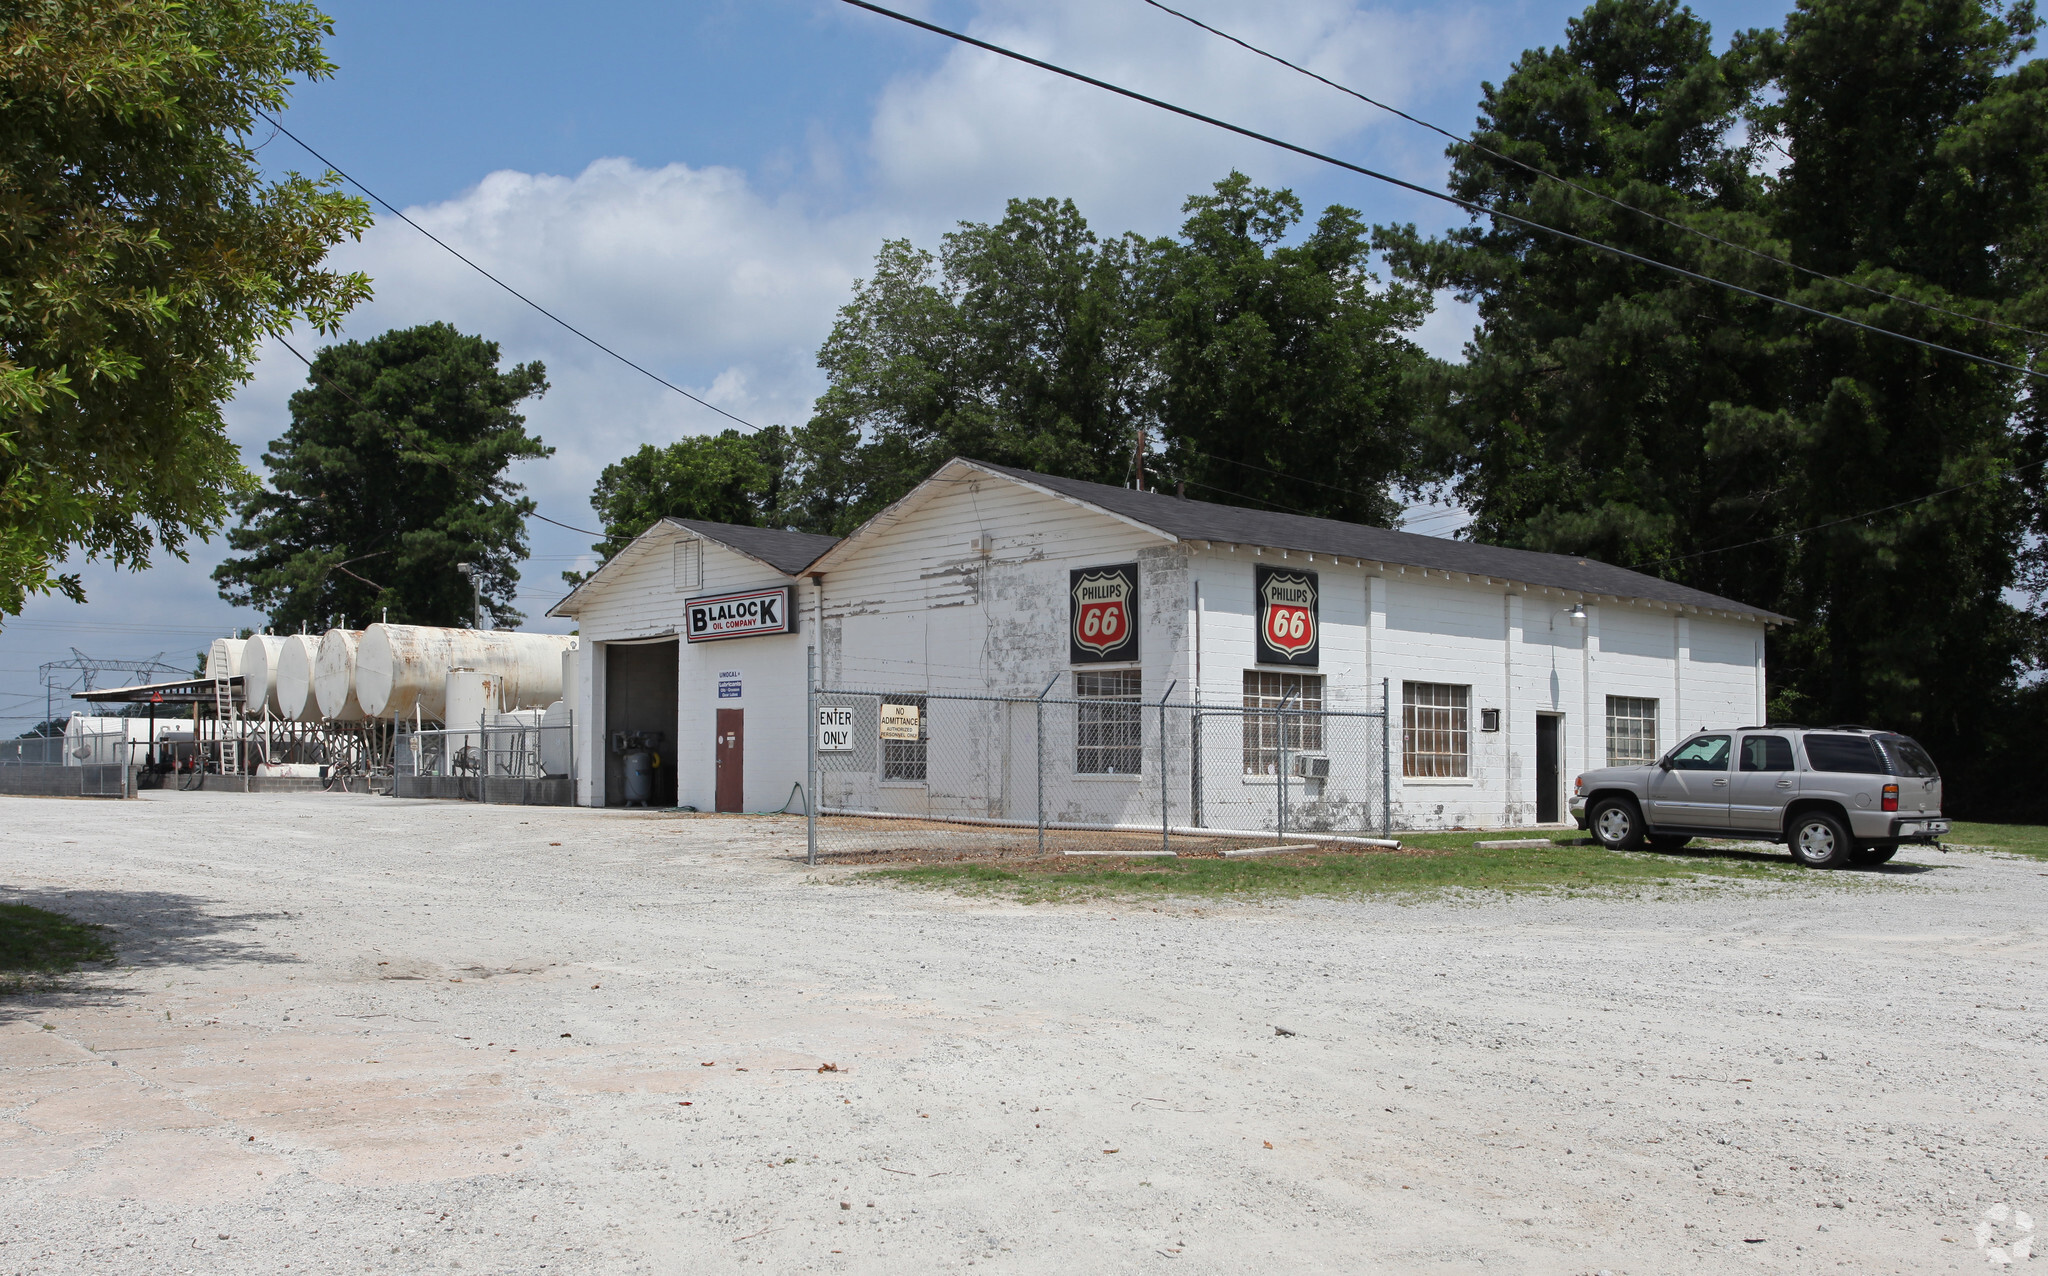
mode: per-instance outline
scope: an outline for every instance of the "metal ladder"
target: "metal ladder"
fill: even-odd
[[[214,694],[216,738],[219,748],[219,769],[222,776],[239,774],[241,770],[240,740],[237,731],[239,719],[231,685],[227,679],[214,679]]]

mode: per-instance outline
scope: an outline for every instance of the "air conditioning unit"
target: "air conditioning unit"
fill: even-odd
[[[1328,779],[1330,775],[1330,760],[1327,755],[1315,754],[1295,754],[1292,758],[1292,774],[1297,777],[1307,779]]]

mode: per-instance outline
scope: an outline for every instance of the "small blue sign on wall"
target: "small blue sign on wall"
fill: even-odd
[[[742,698],[742,688],[741,673],[737,671],[721,671],[718,675],[718,698]]]

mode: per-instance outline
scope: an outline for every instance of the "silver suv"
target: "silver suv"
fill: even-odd
[[[1934,843],[1951,828],[1941,812],[1941,776],[1927,752],[1910,737],[1861,727],[1810,728],[1779,724],[1698,733],[1683,741],[1654,764],[1601,768],[1577,777],[1568,810],[1581,828],[1612,849],[1676,849],[1697,836],[1783,841],[1799,863],[1816,868],[1887,862],[1901,843]]]

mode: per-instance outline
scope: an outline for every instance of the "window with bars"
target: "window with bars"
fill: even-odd
[[[1325,746],[1322,676],[1264,671],[1244,672],[1243,705],[1249,711],[1242,717],[1244,774],[1254,776],[1278,775],[1282,740],[1288,753],[1321,753]]]
[[[1403,776],[1420,778],[1463,778],[1469,776],[1469,686],[1403,681]]]
[[[1649,765],[1658,759],[1658,699],[1640,698],[1608,695],[1606,702],[1607,766]]]
[[[915,709],[917,724],[917,740],[882,740],[883,780],[919,783],[927,781],[928,725],[927,698],[922,695],[901,694],[890,697],[884,701],[884,706],[900,706]]]
[[[1076,706],[1076,773],[1087,775],[1135,775],[1142,771],[1141,670],[1080,671],[1074,674],[1075,698],[1082,702]]]

